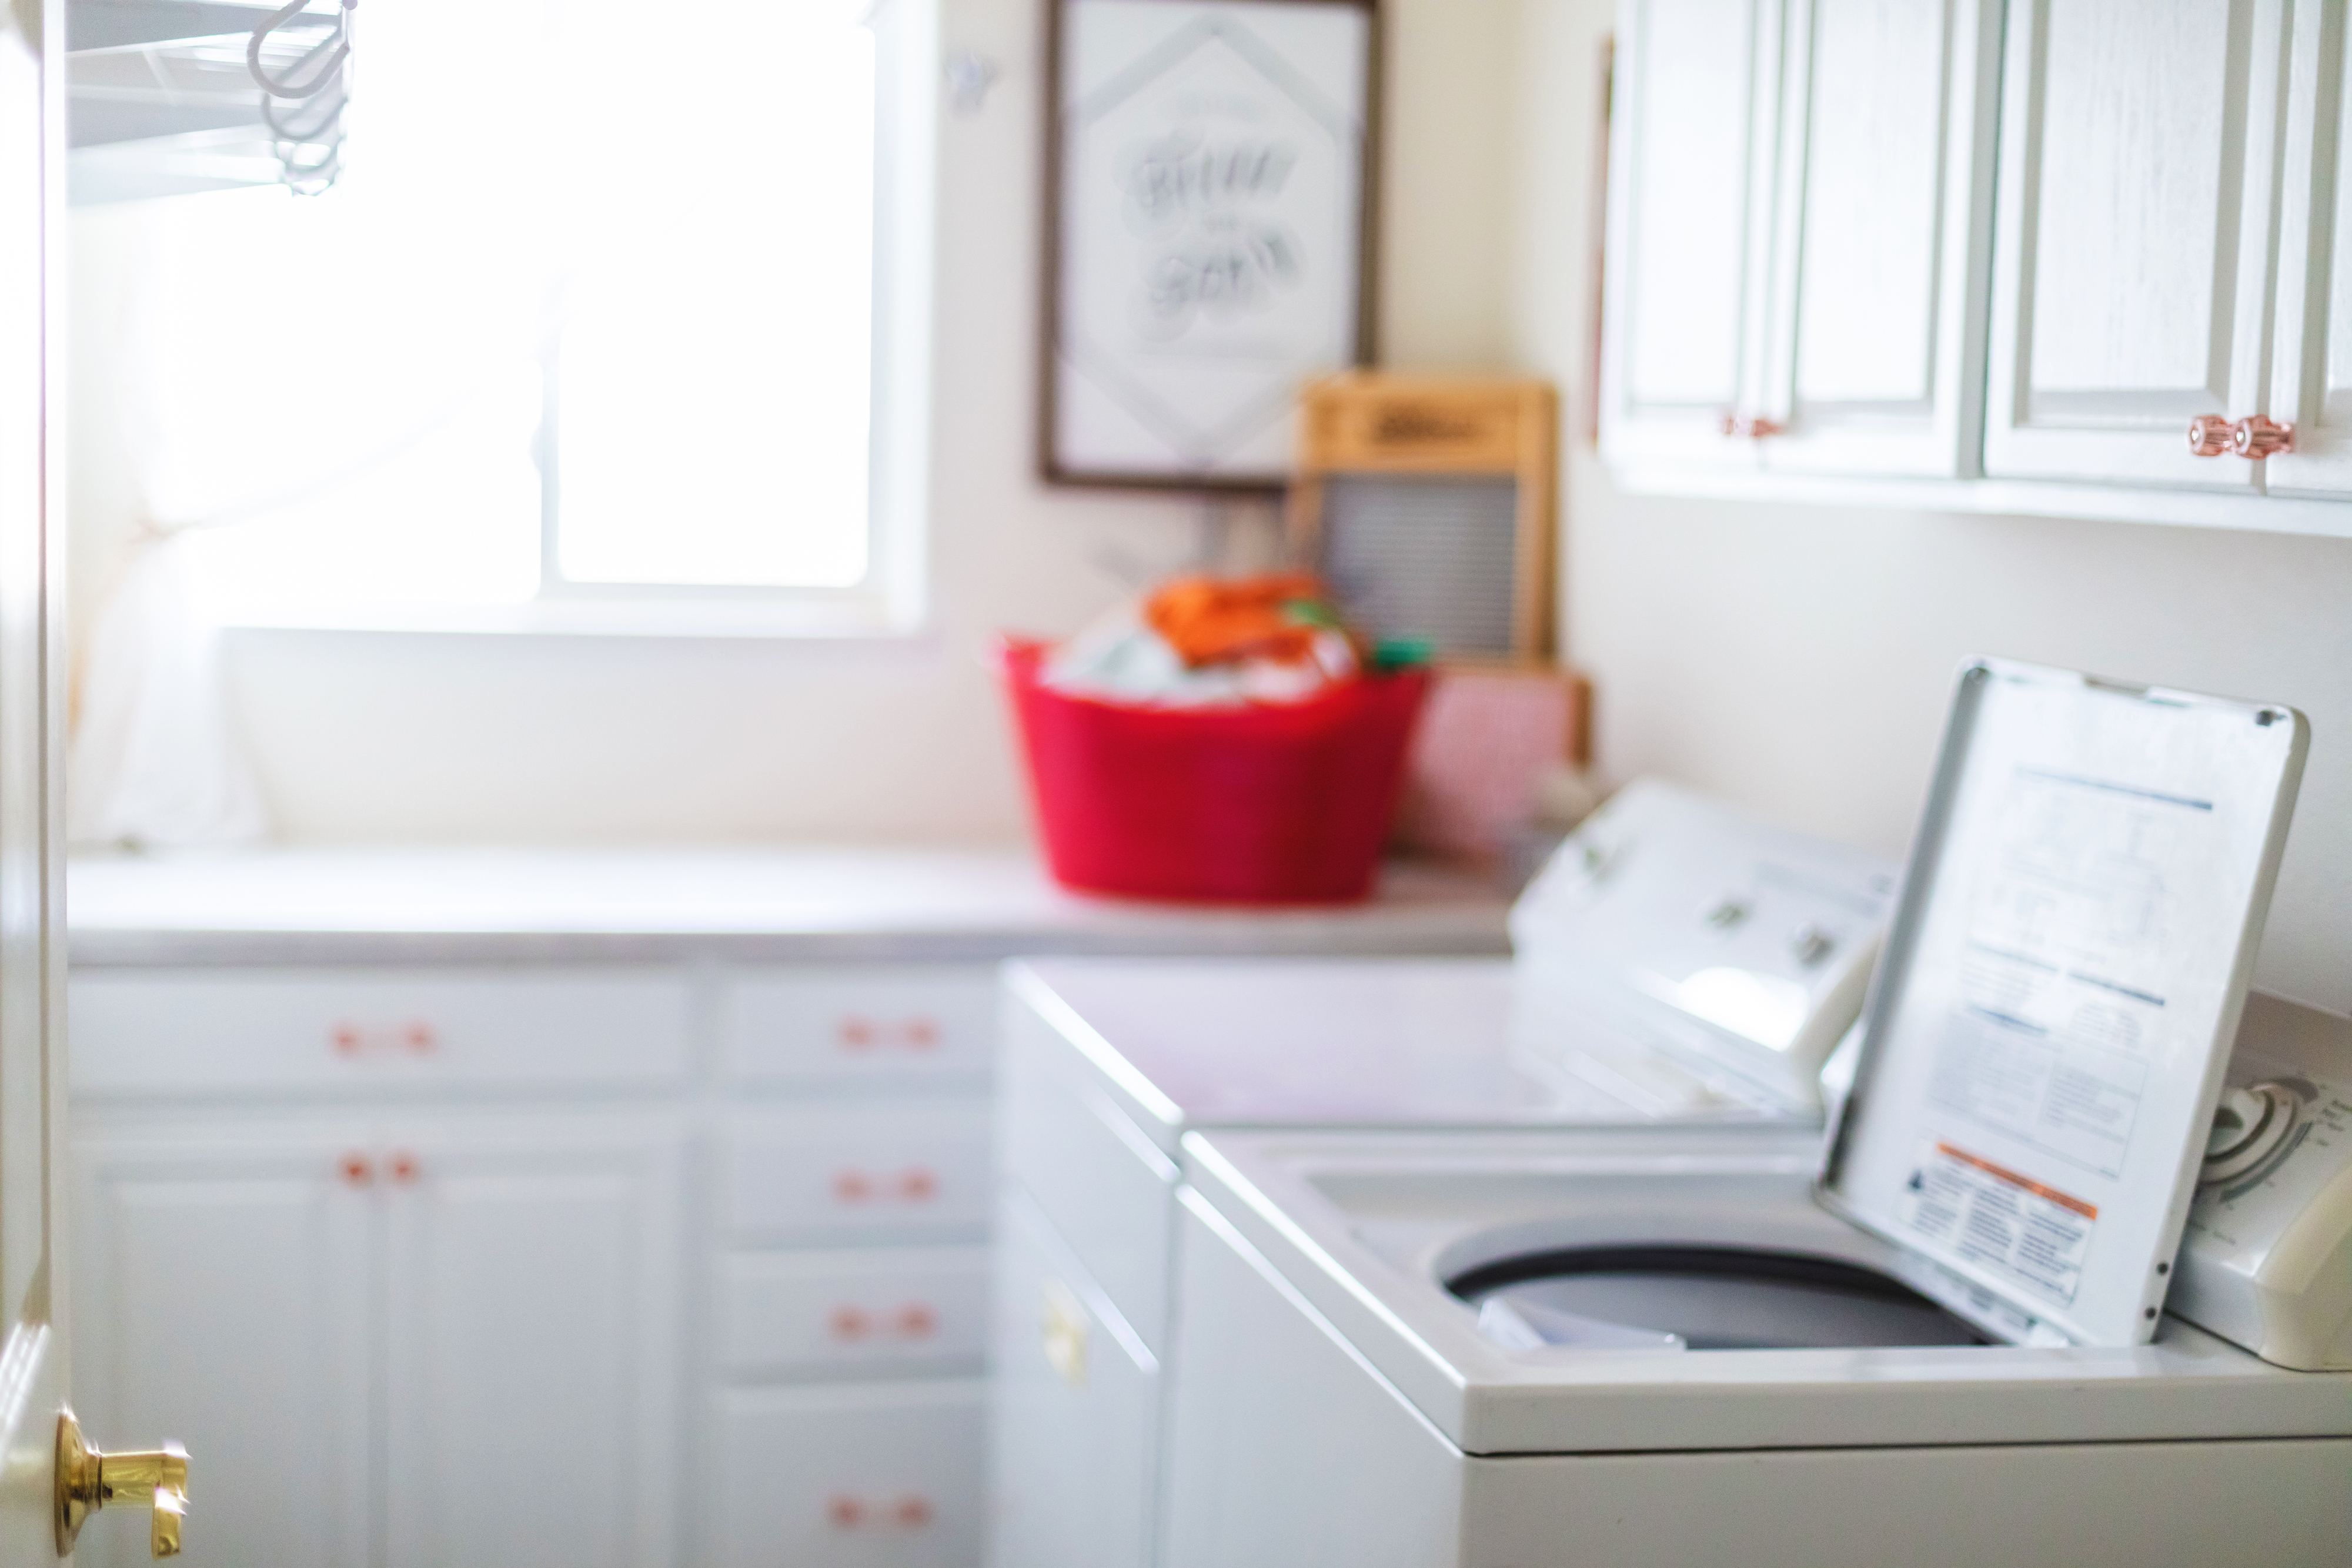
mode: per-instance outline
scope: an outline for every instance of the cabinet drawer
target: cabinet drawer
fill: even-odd
[[[992,969],[975,968],[878,968],[817,971],[776,970],[752,974],[727,985],[722,1000],[721,1063],[727,1075],[746,1082],[845,1082],[903,1080],[982,1082],[990,1072],[994,1035],[994,977]]]
[[[153,971],[79,975],[70,983],[70,1083],[76,1094],[142,1094],[213,1091],[344,1092],[510,1084],[630,1085],[677,1081],[688,1066],[689,992],[683,978],[659,972],[514,972],[248,970],[226,972]]]
[[[978,1362],[984,1350],[989,1256],[982,1247],[735,1256],[720,1264],[718,1330],[721,1364],[730,1372],[741,1374],[826,1372],[866,1366],[897,1369],[950,1362]]]
[[[991,1140],[986,1102],[810,1106],[737,1115],[727,1127],[721,1163],[722,1224],[736,1237],[753,1239],[844,1236],[858,1232],[915,1236],[967,1233],[984,1228],[987,1219]]]
[[[983,1388],[976,1382],[931,1382],[793,1390],[730,1390],[719,1396],[720,1465],[714,1560],[740,1568],[968,1568],[982,1555]]]

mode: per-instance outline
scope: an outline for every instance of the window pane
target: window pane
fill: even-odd
[[[559,570],[572,582],[847,587],[865,578],[867,559],[875,84],[874,37],[838,0],[711,0],[692,9],[692,26],[649,43],[637,6],[612,6],[609,27],[567,29],[568,218],[557,375]],[[616,95],[613,81],[648,84]]]
[[[486,145],[529,167],[548,155],[536,106],[548,97],[534,45],[547,25],[541,0],[408,0],[373,13],[361,33],[345,179],[315,199],[266,187],[87,209],[74,218],[78,268],[109,329],[76,343],[76,372],[100,382],[109,438],[132,453],[139,507],[161,528],[198,529],[194,566],[206,596],[232,617],[397,605],[525,601],[538,590],[541,495],[535,459],[550,216],[542,193],[484,176]]]

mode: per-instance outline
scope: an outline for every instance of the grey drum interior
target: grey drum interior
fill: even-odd
[[[1891,1277],[1845,1261],[1801,1252],[1708,1246],[1639,1245],[1572,1247],[1524,1254],[1482,1264],[1445,1281],[1452,1294],[1481,1309],[1481,1325],[1492,1336],[1525,1349],[1536,1346],[1726,1350],[1968,1345],[1985,1342],[1965,1322]]]

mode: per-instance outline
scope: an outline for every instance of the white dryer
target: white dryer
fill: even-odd
[[[1170,962],[1033,960],[1007,967],[1000,1098],[1001,1190],[992,1353],[991,1560],[1003,1568],[1139,1568],[1152,1558],[1171,1334],[1181,1139],[1204,1127],[1716,1127],[1735,1145],[1819,1143],[1821,1058],[1854,1016],[1894,899],[1894,866],[1875,856],[1753,823],[1674,786],[1649,780],[1622,789],[1572,840],[1514,915],[1520,961]]]
[[[2352,1026],[2244,993],[2305,744],[2293,713],[1985,663],[1967,670],[1861,1035],[1852,1092],[1828,1141],[1690,1127],[1543,1133],[1194,1132],[1183,1141],[1162,1568],[1390,1564],[2059,1565],[2352,1562],[2352,1374],[2301,1370],[2352,1361]]]

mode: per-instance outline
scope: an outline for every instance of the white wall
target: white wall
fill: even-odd
[[[942,114],[932,544],[937,616],[927,637],[887,644],[547,640],[253,631],[232,633],[228,660],[238,708],[282,836],[296,840],[716,840],[776,837],[1006,838],[1026,831],[1020,785],[986,652],[1000,629],[1066,633],[1132,586],[1194,559],[1202,537],[1196,503],[1047,490],[1031,478],[1043,0],[942,0],[942,45],[991,57],[1004,73],[977,115]],[[1391,363],[1492,364],[1507,351],[1507,98],[1489,89],[1507,74],[1515,0],[1391,0],[1389,122],[1395,151],[1384,193],[1382,339]],[[82,605],[102,581],[129,521],[105,385],[88,376],[78,406],[76,549]],[[108,329],[104,273],[135,238],[135,216],[83,220],[75,262],[87,285],[77,327],[99,345]]]
[[[929,638],[897,645],[541,642],[263,632],[239,634],[232,654],[237,697],[285,834],[310,840],[1006,837],[1023,831],[1018,780],[983,653],[995,629],[1068,630],[1119,592],[1125,577],[1183,562],[1197,547],[1196,509],[1183,503],[1046,491],[1029,478],[1037,172],[1038,0],[945,0],[944,43],[995,58],[1006,74],[980,115],[944,120],[934,545],[940,615]],[[1923,788],[1952,669],[1968,653],[1992,653],[2294,704],[2312,716],[2315,743],[2259,977],[2268,988],[2352,1012],[2352,543],[2103,523],[1696,503],[1623,497],[1574,442],[1566,473],[1564,619],[1571,655],[1598,680],[1600,767],[1613,779],[1662,770],[1796,824],[1900,852]],[[1570,426],[1580,431],[1589,349],[1591,174],[1600,127],[1596,65],[1609,0],[1391,0],[1383,343],[1396,365],[1524,363],[1570,388]],[[76,528],[82,563],[104,562],[118,531],[100,451],[86,462]]]
[[[1580,439],[1570,448],[1563,612],[1571,656],[1596,679],[1599,761],[1614,779],[1659,770],[1780,820],[1895,853],[1903,850],[1926,785],[1952,674],[1965,655],[1986,653],[2299,706],[2314,727],[2309,764],[2258,975],[2259,985],[2339,1012],[2352,1012],[2352,542],[2144,525],[1680,501],[1620,496]],[[1570,428],[1582,430],[1590,348],[1589,180],[1599,127],[1594,64],[1612,12],[1607,0],[1528,0],[1523,48],[1517,322],[1526,361],[1576,389]]]

